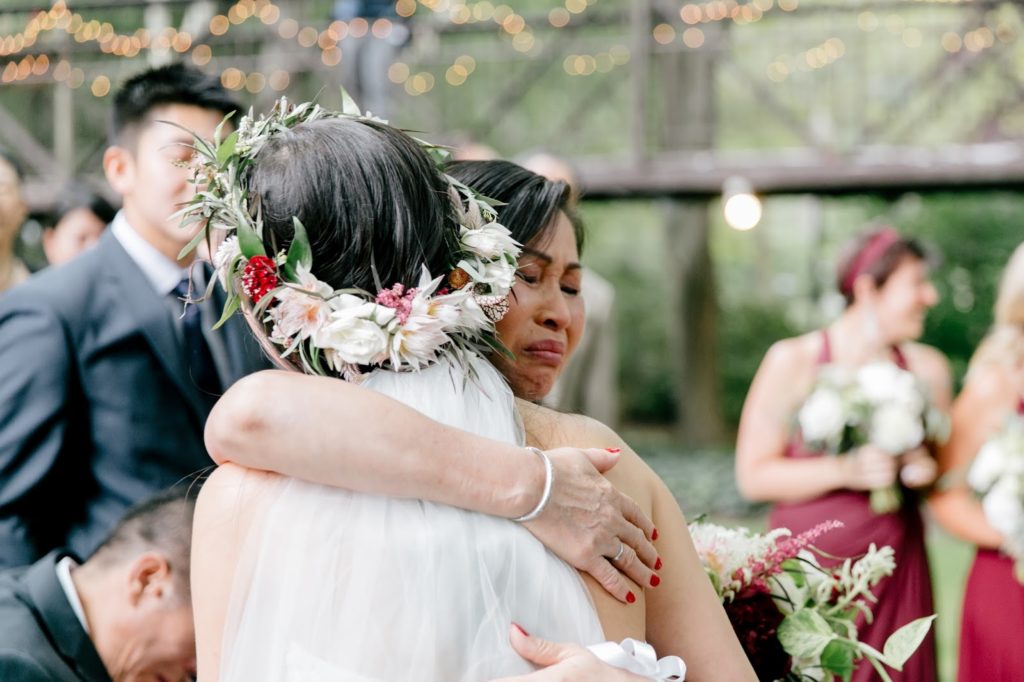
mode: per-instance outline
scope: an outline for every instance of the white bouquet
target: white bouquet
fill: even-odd
[[[813,681],[849,680],[857,661],[868,659],[881,680],[891,680],[883,664],[899,671],[926,636],[934,615],[910,622],[889,636],[881,652],[858,640],[856,617],[863,612],[870,621],[871,605],[876,599],[870,589],[895,569],[893,548],[872,546],[864,556],[856,560],[848,559],[834,568],[822,567],[812,541],[842,524],[828,521],[807,532],[796,536],[784,528],[759,535],[744,528],[731,529],[699,521],[689,526],[697,552],[747,655],[760,680]]]
[[[948,436],[949,427],[947,416],[931,404],[927,387],[913,374],[888,361],[867,364],[855,371],[835,365],[826,365],[820,372],[814,388],[797,413],[797,420],[804,442],[813,449],[839,454],[869,443],[894,456],[899,456],[926,443],[942,443]],[[890,488],[872,491],[871,500],[872,508],[880,514],[897,510],[901,503],[900,488],[895,485]]]
[[[1003,550],[1015,560],[1015,573],[1019,581],[1024,582],[1024,416],[1014,415],[1007,420],[1004,427],[987,440],[975,457],[967,473],[967,484],[980,496],[985,515],[990,524],[1005,537]]]

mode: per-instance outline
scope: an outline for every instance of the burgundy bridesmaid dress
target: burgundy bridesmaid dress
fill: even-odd
[[[862,616],[858,617],[859,639],[881,651],[888,636],[901,627],[918,618],[934,614],[930,576],[925,546],[924,529],[916,494],[904,488],[904,503],[901,509],[889,514],[877,514],[871,509],[868,491],[836,490],[809,501],[775,504],[769,516],[770,528],[788,528],[796,534],[808,530],[825,521],[838,520],[845,525],[824,535],[814,543],[818,548],[835,559],[821,558],[824,566],[840,565],[845,558],[856,558],[866,553],[870,545],[891,546],[895,552],[896,569],[893,575],[882,580],[873,591],[879,602],[872,605],[873,621],[868,625]],[[934,633],[933,627],[919,648],[906,663],[902,672],[887,669],[894,682],[934,682],[936,675]],[[827,456],[807,449],[797,432],[784,455],[795,458]],[[870,662],[862,661],[853,674],[852,682],[867,682],[879,679]],[[828,334],[823,330],[819,365],[832,362]],[[903,369],[908,368],[903,354],[894,347],[894,362]]]
[[[958,678],[959,682],[1018,682],[1024,680],[1024,586],[1014,577],[1013,560],[996,550],[979,548],[969,575],[965,592],[961,628]],[[1018,405],[1018,414],[1024,414],[1024,397]]]

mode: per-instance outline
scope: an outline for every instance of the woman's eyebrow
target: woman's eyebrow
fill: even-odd
[[[524,245],[521,249],[522,255],[529,256],[541,260],[547,265],[553,264],[554,260],[550,255],[546,253]],[[581,263],[577,262],[573,262],[566,265],[565,271],[582,269]]]
[[[521,249],[522,255],[527,255],[541,260],[548,264],[552,263],[553,261],[552,257],[546,253],[524,245]]]

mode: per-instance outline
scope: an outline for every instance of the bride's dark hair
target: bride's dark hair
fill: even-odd
[[[379,290],[373,274],[374,268],[384,288],[399,283],[414,287],[424,264],[435,277],[446,273],[458,232],[446,181],[429,156],[417,142],[395,128],[371,121],[336,118],[307,122],[273,136],[256,157],[251,180],[252,210],[262,212],[264,245],[269,254],[287,250],[294,234],[293,215],[305,225],[312,251],[313,275],[335,288],[357,287],[372,292]]]

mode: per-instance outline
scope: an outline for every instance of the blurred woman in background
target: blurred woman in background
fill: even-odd
[[[999,433],[1011,415],[1024,415],[1024,244],[1017,247],[1004,271],[994,310],[994,325],[972,357],[964,386],[953,406],[951,439],[939,452],[940,473],[949,474],[950,484],[942,486],[930,499],[935,518],[952,534],[978,547],[966,586],[962,617],[958,679],[966,681],[1007,682],[1024,679],[1024,649],[1020,646],[1024,631],[1024,587],[1014,574],[1014,560],[1000,552],[1007,539],[988,519],[982,505],[968,486],[965,474],[976,455],[989,438]]]
[[[951,396],[948,361],[937,350],[912,342],[923,333],[925,313],[939,301],[921,244],[888,228],[871,230],[845,248],[837,272],[837,287],[846,300],[846,310],[827,328],[777,342],[769,349],[752,383],[742,412],[737,445],[737,483],[746,498],[775,503],[769,521],[771,528],[786,527],[799,534],[825,521],[837,520],[845,524],[816,540],[815,545],[838,561],[865,553],[871,544],[894,547],[897,571],[877,586],[873,623],[859,622],[859,640],[881,650],[888,635],[913,620],[933,613],[931,586],[917,496],[908,490],[901,507],[892,513],[878,514],[870,507],[870,490],[885,488],[899,482],[911,489],[927,486],[935,480],[937,467],[929,452],[922,446],[897,458],[871,443],[833,457],[810,449],[794,427],[795,415],[812,390],[822,367],[832,364],[851,369],[884,360],[914,373],[930,389],[931,397],[938,408],[947,409]],[[900,673],[892,672],[893,681],[930,681],[935,679],[934,638],[931,633]],[[863,661],[852,677],[856,681],[875,679],[872,667]]]

